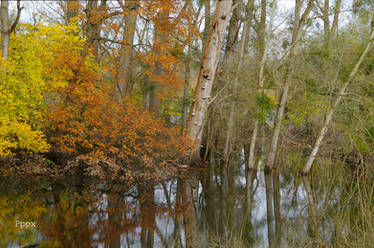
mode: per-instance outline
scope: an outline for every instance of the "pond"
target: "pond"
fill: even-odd
[[[212,165],[206,169],[180,173],[178,177],[159,182],[139,182],[130,185],[91,180],[87,178],[35,179],[19,179],[2,178],[0,185],[0,247],[23,247],[27,245],[38,247],[101,247],[105,248],[134,247],[302,247],[333,246],[349,242],[350,226],[348,212],[356,206],[347,207],[344,203],[353,198],[346,186],[334,177],[323,175],[318,178],[297,176],[287,173],[266,173],[262,170],[246,172],[244,164],[225,166]]]

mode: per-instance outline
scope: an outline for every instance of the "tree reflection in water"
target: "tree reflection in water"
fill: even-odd
[[[39,242],[41,247],[102,247],[109,248],[134,247],[303,247],[308,239],[331,244],[334,239],[331,229],[332,219],[326,215],[332,208],[336,208],[337,201],[331,200],[339,197],[339,190],[331,184],[317,184],[318,190],[313,189],[310,179],[291,175],[259,171],[246,171],[244,165],[222,166],[218,163],[203,171],[193,171],[163,182],[141,182],[130,185],[116,183],[100,182],[79,178],[71,178],[52,181],[43,179],[37,180],[13,181],[9,179],[3,179],[0,184],[1,247],[14,247]],[[25,218],[37,221],[37,228],[26,233],[22,230],[16,230],[13,224],[16,218]]]

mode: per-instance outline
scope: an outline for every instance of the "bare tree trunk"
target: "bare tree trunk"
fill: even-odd
[[[337,29],[338,24],[338,20],[340,13],[341,4],[341,0],[336,0],[334,10],[334,17],[333,22],[331,28],[330,27],[330,4],[329,0],[325,0],[324,3],[324,7],[320,6],[319,8],[321,9],[322,14],[322,18],[324,26],[324,37],[325,47],[328,51],[330,48],[331,38],[335,33]]]
[[[329,0],[325,0],[324,2],[324,6],[322,14],[322,16],[324,27],[324,36],[325,46],[328,51],[330,44],[330,30],[329,9],[330,8],[329,4]]]
[[[211,22],[211,9],[210,0],[205,0],[204,3],[204,22],[204,28],[202,40],[205,46],[208,35]]]
[[[72,19],[78,15],[78,10],[79,2],[74,0],[65,0],[61,2],[61,7],[64,13],[64,18],[66,26],[67,25],[71,22]]]
[[[346,91],[350,85],[353,79],[357,73],[360,66],[370,49],[373,45],[374,41],[374,28],[372,28],[369,40],[365,49],[356,63],[347,80],[340,89],[339,93],[333,105],[330,109],[327,114],[324,122],[320,131],[308,160],[303,169],[302,173],[306,174],[310,170],[315,159],[319,149],[326,134],[328,130],[328,126],[336,109],[340,102],[342,98],[346,93]]]
[[[247,4],[246,15],[250,17],[252,19],[248,22],[251,24],[252,23],[253,15],[255,14],[253,14],[255,7],[255,1],[253,0],[249,0]],[[245,40],[248,41],[250,40],[250,27],[251,25],[249,25],[247,34],[246,35]],[[246,44],[244,51],[245,54],[248,54],[248,45]]]
[[[257,137],[258,131],[259,121],[257,120],[255,120],[254,124],[254,128],[252,132],[251,140],[248,159],[248,163],[247,167],[249,170],[253,170],[255,167],[255,149]]]
[[[133,68],[134,50],[133,48],[135,31],[136,27],[136,23],[137,15],[133,13],[135,12],[139,5],[138,1],[125,1],[124,11],[128,11],[129,13],[125,15],[123,19],[124,25],[124,29],[121,53],[120,64],[120,71],[119,84],[118,82],[120,96],[123,97],[131,94],[133,87],[134,83],[133,76]]]
[[[10,37],[9,28],[9,24],[8,5],[8,1],[6,0],[2,0],[1,3],[1,41],[2,53],[2,57],[6,60],[8,59],[9,41]]]
[[[181,119],[181,132],[183,136],[183,134],[187,126],[188,116],[189,102],[190,82],[190,72],[191,52],[191,48],[194,43],[194,42],[189,41],[191,42],[187,45],[187,56],[185,62],[185,82],[183,96],[182,121]],[[188,31],[190,36],[192,35],[192,31],[190,27],[189,27]],[[200,7],[196,15],[198,17],[200,13],[201,9]],[[192,23],[189,23],[190,26],[195,25],[196,25],[196,22]]]
[[[246,20],[244,24],[243,31],[240,44],[239,57],[235,72],[234,73],[234,78],[232,83],[233,89],[233,93],[234,97],[230,103],[230,107],[229,118],[227,124],[227,128],[225,138],[224,154],[224,158],[226,161],[228,160],[231,148],[231,144],[233,129],[235,111],[236,101],[237,87],[238,85],[239,73],[242,69],[243,60],[244,54],[244,50],[246,42],[247,32],[249,32],[249,27],[251,19],[251,16],[246,16]],[[233,30],[233,35],[228,37],[226,52],[227,52],[227,61],[226,66],[229,67],[234,63],[234,51],[233,47],[235,39],[234,35],[238,32],[239,25],[239,18],[240,14],[238,7],[234,12],[231,20],[229,25],[237,30]],[[226,73],[226,80],[229,80],[231,72],[229,69]],[[241,1],[239,4],[243,4]],[[236,28],[234,25],[237,25]],[[235,23],[232,25],[230,24]]]
[[[294,21],[294,27],[291,47],[290,50],[286,67],[284,87],[282,91],[280,102],[277,109],[275,122],[275,126],[266,163],[266,167],[271,168],[270,169],[274,167],[274,162],[277,150],[277,146],[280,133],[280,130],[282,123],[285,106],[286,104],[288,91],[291,85],[291,73],[293,69],[294,58],[296,55],[296,47],[301,35],[301,31],[305,24],[307,18],[312,8],[313,0],[309,0],[308,4],[303,14],[300,19],[300,15],[302,4],[302,0],[296,0],[295,16]]]
[[[143,89],[144,87],[143,98],[143,105],[145,110],[150,111],[150,96],[151,90],[149,89],[151,86],[151,82],[149,77],[145,75],[144,76],[144,84]]]
[[[182,135],[187,125],[188,113],[189,101],[190,81],[190,48],[188,45],[187,52],[187,58],[185,66],[186,66],[185,71],[185,81],[183,99],[183,108],[181,124],[181,127]]]
[[[17,14],[16,18],[14,22],[10,27],[9,24],[9,12],[8,14],[9,6],[9,1],[7,0],[1,0],[1,7],[0,5],[1,11],[0,15],[1,19],[1,46],[2,56],[5,60],[6,61],[8,60],[8,56],[10,41],[10,34],[15,31],[16,26],[18,23],[22,9],[24,9],[20,7],[20,0],[17,0]]]
[[[261,0],[261,19],[259,27],[259,31],[257,45],[257,58],[261,61],[260,64],[258,74],[257,95],[264,91],[263,90],[264,70],[266,59],[267,42],[266,37],[266,0]],[[256,118],[255,120],[254,127],[252,134],[249,152],[248,165],[248,169],[254,169],[255,163],[255,149],[258,130],[259,122]],[[275,11],[275,6],[273,6],[272,15],[269,27],[269,32],[271,32],[272,25],[272,21]]]
[[[192,153],[192,158],[199,160],[200,147],[202,136],[202,130],[208,105],[209,104],[211,91],[214,80],[215,73],[219,59],[219,56],[226,27],[229,20],[229,15],[232,9],[232,0],[221,0],[217,2],[215,14],[212,23],[206,43],[206,47],[204,51],[201,68],[191,108],[189,120],[187,124],[187,135],[192,138],[194,145]]]
[[[336,32],[338,28],[339,18],[341,8],[341,4],[342,0],[336,0],[335,4],[334,15],[333,23],[331,29],[331,35],[334,35]]]
[[[155,116],[160,116],[160,102],[159,93],[161,89],[161,85],[159,81],[153,80],[151,84],[150,91],[150,112],[154,113],[157,115]],[[169,11],[164,11],[160,13],[159,13],[157,17],[158,24],[167,25],[169,24],[169,15],[170,15]],[[158,30],[160,29],[155,28],[154,31],[154,43],[158,43],[161,44],[165,42],[166,40],[166,35]],[[152,69],[152,73],[157,76],[162,74],[163,73],[163,69],[159,61],[156,61],[155,65]],[[157,55],[161,55],[161,54],[157,49],[156,53]]]
[[[240,27],[239,23],[240,15],[241,15],[240,8],[235,8],[232,14],[228,27],[227,35],[224,54],[223,58],[221,63],[217,69],[216,73],[219,73],[219,75],[213,84],[212,93],[213,97],[217,96],[217,95],[225,87],[225,89],[231,88],[232,84],[230,83],[232,76],[234,70],[237,69],[236,65],[234,58],[237,53],[235,49],[239,28]],[[222,151],[224,159],[226,157],[227,145],[226,141],[231,140],[227,136],[227,128],[217,124],[218,128],[212,130],[212,134],[215,136],[218,141],[218,144],[223,144],[223,146],[217,146],[217,147],[221,153]],[[226,114],[222,110],[226,108],[220,104],[215,104],[212,108],[212,113],[211,117],[212,121],[218,123],[222,120],[226,120],[225,119]],[[233,0],[233,5],[238,4],[242,4],[242,0]],[[229,93],[227,90],[225,93]],[[227,85],[228,87],[224,86]]]
[[[318,224],[318,210],[313,191],[308,178],[305,176],[303,176],[303,182],[306,193],[308,206],[308,220],[309,218],[308,225],[308,233],[311,232],[313,236],[314,239],[315,237],[318,241],[320,238],[320,228]],[[312,223],[309,222],[311,221]]]
[[[158,95],[158,93],[160,90],[160,83],[155,81],[151,82],[151,84],[152,86],[150,90],[150,102],[149,111],[156,114],[156,116],[159,116],[160,112],[160,107],[159,109],[160,103],[160,99]],[[159,67],[155,69],[154,71],[156,74],[157,75],[161,73],[160,71],[161,71]]]
[[[223,60],[225,60],[223,62],[227,68],[225,68],[226,76],[225,80],[233,68],[232,63],[234,63],[235,57],[237,53],[236,53],[235,49],[236,41],[238,40],[238,36],[240,25],[241,8],[239,7],[243,4],[242,0],[233,0],[233,5],[237,6],[239,6],[234,9],[231,17],[230,20],[228,28],[226,44],[225,45],[225,52]]]
[[[86,47],[92,50],[94,57],[98,62],[99,59],[99,46],[100,32],[103,19],[102,17],[104,14],[107,0],[102,0],[99,6],[98,4],[98,0],[91,0],[93,1],[88,1],[86,9],[87,21],[86,31],[87,39],[87,43]]]

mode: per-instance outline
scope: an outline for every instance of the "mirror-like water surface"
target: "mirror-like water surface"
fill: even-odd
[[[39,244],[39,247],[104,247],[110,248],[125,247],[304,247],[308,245],[315,248],[321,242],[333,245],[335,240],[345,239],[349,232],[347,224],[342,221],[337,224],[333,217],[343,206],[341,198],[341,188],[334,180],[313,184],[314,180],[289,174],[267,173],[262,171],[246,172],[243,166],[233,166],[222,169],[208,169],[204,171],[194,171],[163,182],[141,182],[130,185],[93,181],[83,178],[72,178],[57,180],[40,180],[2,179],[0,186],[0,247],[20,247],[31,244]],[[26,228],[27,222],[32,223]]]

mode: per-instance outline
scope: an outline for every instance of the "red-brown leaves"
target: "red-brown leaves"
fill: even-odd
[[[184,140],[178,137],[178,129],[166,128],[163,121],[156,118],[129,99],[123,99],[121,105],[111,97],[112,88],[110,83],[102,81],[101,76],[95,72],[92,61],[68,57],[62,54],[61,63],[70,68],[73,73],[70,73],[70,84],[56,92],[58,99],[50,108],[46,124],[48,128],[48,135],[55,150],[72,154],[90,154],[95,157],[106,156],[129,162],[137,161],[144,157],[150,157],[157,160],[174,155],[185,155]]]

